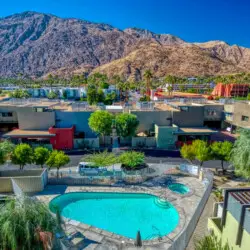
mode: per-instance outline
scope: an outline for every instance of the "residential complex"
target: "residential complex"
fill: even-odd
[[[165,149],[175,149],[184,143],[197,139],[211,140],[211,136],[220,128],[234,127],[249,127],[249,103],[245,102],[239,102],[228,104],[224,102],[209,101],[204,99],[175,99],[162,102],[150,102],[132,103],[129,105],[116,105],[106,106],[101,104],[97,106],[90,106],[85,102],[76,102],[52,100],[32,98],[34,99],[17,99],[3,100],[0,104],[0,126],[5,138],[10,138],[14,140],[30,141],[41,143],[51,144],[54,149],[71,149],[81,147],[87,143],[91,147],[97,147],[104,142],[100,141],[98,137],[88,126],[88,120],[91,114],[96,110],[106,110],[112,113],[116,113],[127,112],[136,115],[139,122],[139,126],[136,133],[139,137],[129,138],[125,139],[121,138],[120,143],[130,146],[140,146],[155,147]]]
[[[215,212],[215,217],[209,218],[208,222],[208,226],[209,230],[213,232],[220,239],[222,239],[222,243],[224,244],[228,243],[230,247],[234,250],[238,250],[239,249],[244,250],[248,250],[250,245],[250,188],[243,188],[239,189],[227,189],[225,190],[223,206],[222,213],[217,212],[220,210],[213,211]]]

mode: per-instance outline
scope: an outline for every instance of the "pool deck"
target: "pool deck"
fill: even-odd
[[[36,194],[36,198],[47,204],[54,198],[59,195],[72,192],[105,192],[128,193],[145,193],[154,195],[160,197],[165,198],[174,205],[178,212],[180,217],[178,225],[171,233],[163,237],[151,240],[143,241],[143,249],[167,249],[171,247],[173,241],[178,237],[188,224],[191,218],[206,190],[206,186],[195,177],[187,176],[180,176],[176,177],[176,182],[184,184],[188,186],[190,190],[189,194],[183,195],[175,193],[168,189],[165,183],[167,176],[161,176],[155,178],[140,185],[128,185],[120,187],[118,186],[114,187],[114,186],[103,187],[99,186],[47,186],[43,192]],[[135,249],[134,244],[134,239],[130,239],[92,226],[69,219],[65,219],[65,226],[66,232],[71,232],[75,231],[79,232],[87,238],[84,242],[85,245],[78,249]]]

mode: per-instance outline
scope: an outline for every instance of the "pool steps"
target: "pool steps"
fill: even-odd
[[[156,205],[162,208],[170,208],[170,204],[168,200],[161,198],[156,197],[154,201]]]

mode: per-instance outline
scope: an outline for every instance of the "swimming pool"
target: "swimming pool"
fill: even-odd
[[[190,190],[186,185],[179,183],[172,183],[174,184],[169,184],[168,187],[170,190],[176,193],[182,194],[186,194],[190,192]]]
[[[52,212],[55,212],[57,208],[60,208],[62,216],[120,235],[134,239],[138,230],[140,230],[143,241],[165,236],[175,229],[179,221],[179,214],[175,207],[170,203],[164,206],[158,205],[157,201],[159,198],[155,196],[147,194],[125,193],[78,192],[76,193],[68,193],[57,197],[52,200],[49,205]]]

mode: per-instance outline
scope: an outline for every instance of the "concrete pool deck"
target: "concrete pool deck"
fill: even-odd
[[[189,176],[176,176],[176,182],[184,184],[188,186],[190,190],[189,194],[183,195],[175,193],[168,189],[165,183],[167,176],[161,176],[150,180],[140,185],[128,185],[121,187],[82,186],[47,186],[45,190],[35,195],[37,199],[47,204],[54,198],[59,195],[72,192],[98,192],[133,193],[146,193],[165,198],[173,204],[179,213],[180,218],[177,227],[169,234],[165,236],[151,240],[143,241],[143,249],[172,249],[173,242],[183,233],[191,220],[195,211],[196,211],[200,204],[202,198],[207,190],[207,186],[196,178]],[[70,232],[75,231],[79,232],[87,238],[83,247],[78,249],[136,249],[134,246],[134,239],[130,239],[92,226],[68,219],[66,219],[66,232]]]

